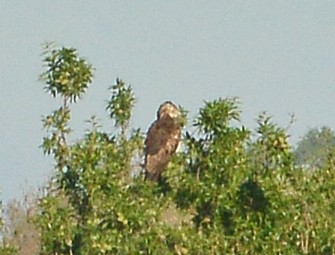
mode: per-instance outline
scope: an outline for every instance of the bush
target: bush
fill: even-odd
[[[146,182],[138,171],[143,143],[141,130],[129,130],[129,123],[135,100],[132,88],[119,79],[111,89],[111,97],[106,108],[115,124],[115,129],[112,133],[104,132],[93,117],[90,122],[92,126],[81,139],[70,145],[66,136],[70,133],[71,104],[82,97],[92,80],[92,66],[78,56],[77,50],[70,48],[51,48],[46,51],[44,62],[48,70],[42,75],[46,91],[55,97],[61,97],[63,104],[60,108],[44,118],[43,123],[48,132],[42,143],[42,150],[55,158],[55,173],[46,190],[46,195],[39,200],[39,214],[36,220],[41,236],[41,254],[335,254],[333,210],[335,206],[334,167],[332,159],[321,169],[312,173],[296,167],[286,131],[278,126],[264,113],[259,116],[257,130],[249,130],[240,123],[240,113],[238,101],[234,98],[220,99],[205,103],[194,120],[195,135],[185,132],[182,151],[176,154],[164,174],[162,181],[158,183]]]

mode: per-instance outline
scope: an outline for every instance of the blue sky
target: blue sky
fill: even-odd
[[[39,148],[44,133],[41,123],[42,116],[48,114],[57,107],[57,101],[43,92],[43,84],[38,81],[38,75],[43,71],[41,59],[41,44],[47,41],[54,41],[61,45],[75,47],[96,69],[93,83],[82,100],[73,107],[73,119],[72,126],[76,131],[73,137],[78,139],[87,126],[84,121],[96,114],[107,132],[113,129],[104,108],[109,95],[108,88],[118,76],[133,86],[137,99],[132,126],[145,130],[153,119],[158,105],[165,100],[171,100],[189,109],[191,118],[205,100],[236,96],[240,98],[244,125],[251,128],[255,127],[255,117],[265,109],[282,127],[288,125],[291,113],[295,113],[296,121],[289,131],[292,142],[296,142],[310,127],[325,125],[335,129],[335,110],[333,106],[335,91],[335,1],[288,0],[278,1],[159,1],[111,1],[107,0],[91,1],[78,1],[12,0],[0,2],[0,46],[1,50],[0,67],[0,132],[1,136],[0,151],[0,198],[4,201],[22,196],[22,192],[35,189],[49,178],[52,168],[52,160],[44,156]]]

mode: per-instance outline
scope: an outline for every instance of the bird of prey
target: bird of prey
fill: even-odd
[[[181,112],[179,108],[169,100],[160,106],[157,112],[157,119],[152,124],[148,130],[147,135],[145,142],[145,161],[144,165],[145,171],[145,177],[147,180],[158,181],[162,173],[167,166],[171,158],[175,152],[177,148],[180,141],[182,124],[181,123]]]

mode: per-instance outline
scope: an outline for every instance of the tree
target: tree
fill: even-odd
[[[295,148],[294,154],[296,161],[298,165],[302,165],[309,168],[314,169],[322,167],[326,162],[329,156],[335,148],[335,133],[328,127],[324,126],[320,128],[313,128],[308,131],[302,138],[299,142],[296,149]]]
[[[56,173],[54,178],[47,190],[47,195],[41,199],[40,204],[41,213],[38,222],[42,236],[42,254],[97,254],[112,253],[128,254],[136,251],[134,247],[127,247],[129,234],[145,236],[150,229],[148,225],[151,221],[155,221],[154,210],[146,210],[151,207],[158,208],[155,199],[150,199],[150,191],[147,196],[138,196],[146,190],[144,184],[134,185],[131,178],[133,157],[140,148],[143,140],[138,129],[130,131],[127,137],[128,125],[134,100],[131,87],[126,85],[122,80],[117,79],[115,85],[111,87],[112,95],[106,108],[114,121],[116,130],[115,134],[110,135],[101,131],[94,118],[90,121],[91,129],[85,134],[85,138],[69,146],[66,136],[71,132],[68,126],[70,118],[70,103],[74,103],[80,98],[92,79],[92,67],[79,57],[74,49],[61,48],[60,50],[51,49],[47,51],[45,59],[47,71],[41,76],[47,85],[46,90],[53,96],[61,96],[64,105],[43,120],[44,127],[51,131],[49,136],[45,138],[42,147],[45,153],[54,155],[56,163],[55,167]],[[133,244],[142,245],[139,240]]]
[[[6,217],[5,228],[3,233],[3,237],[6,243],[12,247],[16,247],[16,254],[21,255],[31,255],[39,253],[40,247],[39,234],[32,219],[36,216],[37,210],[37,205],[35,196],[31,194],[26,194],[24,201],[11,201],[6,205],[5,210],[5,219]]]
[[[11,246],[4,237],[4,233],[6,230],[4,228],[4,223],[2,215],[2,208],[0,207],[1,210],[0,211],[1,212],[0,217],[0,232],[1,236],[0,247],[0,255],[11,255],[16,253],[16,251],[15,247]],[[0,204],[1,206],[1,202]]]
[[[258,117],[256,130],[250,130],[241,124],[239,104],[236,98],[222,98],[204,103],[193,121],[196,133],[185,132],[182,150],[174,156],[159,183],[146,182],[141,174],[134,176],[134,172],[142,162],[137,162],[143,147],[142,130],[131,130],[129,125],[135,97],[132,88],[119,78],[111,88],[111,96],[106,108],[116,128],[111,132],[105,132],[93,116],[89,121],[90,127],[82,138],[70,143],[67,138],[70,131],[71,105],[81,98],[92,81],[93,69],[87,61],[79,57],[76,49],[47,47],[44,60],[46,71],[41,75],[46,91],[54,97],[60,97],[62,104],[59,109],[43,119],[43,124],[48,132],[41,146],[44,152],[55,159],[54,174],[39,201],[37,223],[41,238],[41,254],[242,254],[335,254],[335,224],[333,220],[335,189],[334,163],[330,156],[319,172],[308,173],[295,165],[292,149],[288,142],[285,130],[276,125],[271,118],[264,113]]]

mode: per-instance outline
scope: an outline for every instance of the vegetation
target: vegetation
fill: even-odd
[[[0,243],[0,255],[8,255],[15,254],[16,250],[14,246],[10,245],[7,243],[5,238],[3,236],[2,239]],[[0,230],[4,230],[4,223],[2,218],[0,216]]]
[[[132,88],[119,79],[111,89],[111,96],[106,108],[116,129],[105,132],[93,116],[89,122],[90,127],[83,137],[72,144],[67,138],[70,132],[71,106],[84,95],[92,80],[93,67],[80,57],[75,49],[47,47],[44,60],[46,70],[41,77],[45,84],[46,92],[61,99],[61,106],[43,119],[43,124],[48,133],[41,146],[44,152],[55,159],[54,174],[39,200],[34,221],[40,236],[40,254],[98,254],[278,254],[335,254],[335,223],[333,216],[335,205],[335,167],[331,153],[315,171],[307,171],[296,164],[294,152],[287,140],[286,131],[275,124],[264,112],[257,119],[258,128],[251,130],[241,124],[239,104],[235,97],[205,102],[192,122],[195,132],[185,131],[182,150],[176,154],[158,184],[145,181],[140,173],[143,139],[141,130],[130,130],[129,123],[135,100]]]
[[[297,164],[311,170],[321,168],[326,164],[329,158],[333,154],[335,147],[335,133],[329,128],[324,126],[320,128],[314,128],[310,129],[304,137],[299,142],[297,147],[294,153],[296,160]]]
[[[33,221],[33,219],[37,212],[37,204],[36,197],[31,194],[27,194],[22,202],[17,201],[13,201],[9,202],[5,208],[6,222],[5,228],[2,234],[4,242],[9,249],[10,246],[14,254],[23,255],[27,255],[38,254],[40,249],[39,238],[39,234]],[[14,247],[15,249],[15,254],[14,251]]]

